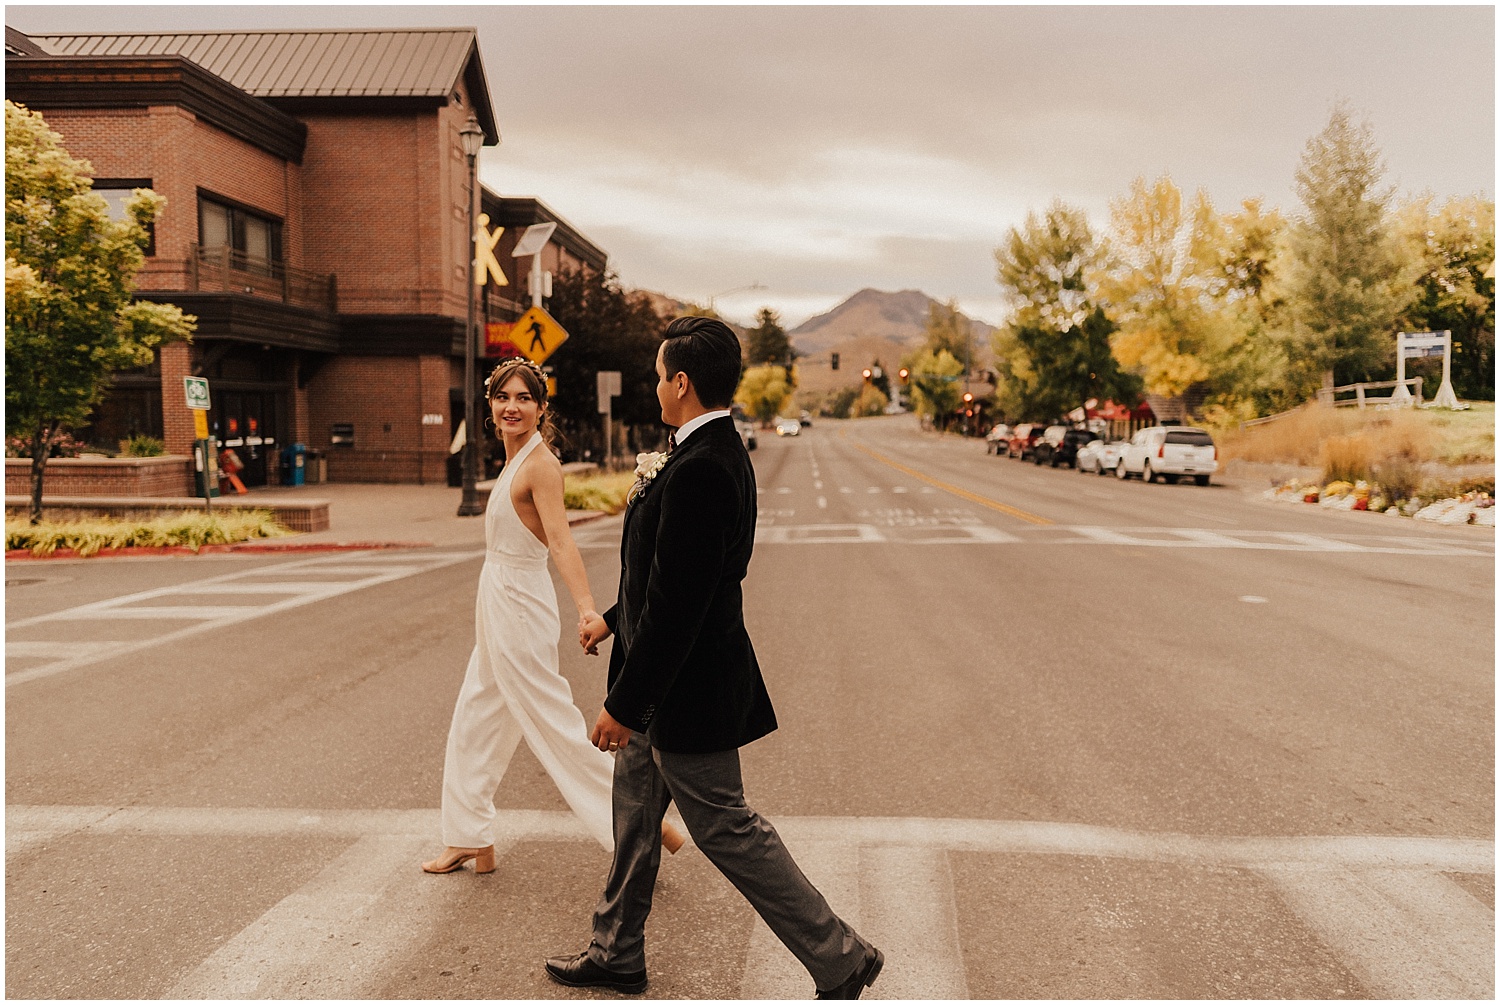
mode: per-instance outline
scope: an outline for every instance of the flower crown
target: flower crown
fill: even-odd
[[[545,373],[539,365],[527,358],[520,356],[506,358],[500,361],[484,382],[486,397],[489,397],[492,383],[503,370],[517,366],[523,366],[532,371],[545,389],[547,378]]]

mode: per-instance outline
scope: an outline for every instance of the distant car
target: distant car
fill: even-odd
[[[1007,442],[1008,446],[1007,450],[1008,456],[1025,460],[1031,457],[1037,440],[1041,437],[1045,429],[1044,424],[1022,423],[1013,427]]]
[[[1098,438],[1098,434],[1086,429],[1072,428],[1060,425],[1046,427],[1041,439],[1036,442],[1033,451],[1033,458],[1036,464],[1048,463],[1052,467],[1063,465],[1073,466],[1078,448],[1082,445]]]
[[[798,419],[786,418],[781,418],[776,421],[775,431],[778,436],[799,436],[801,429],[801,424]]]
[[[747,450],[755,450],[757,446],[756,431],[754,423],[744,420],[736,419],[735,424],[744,445]]]
[[[1123,441],[1108,442],[1102,439],[1096,439],[1078,447],[1075,459],[1075,469],[1082,473],[1095,472],[1101,476],[1114,470],[1125,444]]]
[[[1206,486],[1217,469],[1217,449],[1209,433],[1201,429],[1177,426],[1157,426],[1142,429],[1135,434],[1122,454],[1116,469],[1117,476],[1123,480],[1134,474],[1149,482],[1164,480],[1170,484],[1182,477],[1192,477],[1199,486]]]
[[[812,424],[812,415],[806,410],[800,411],[799,423],[801,427],[810,427]]]
[[[1010,432],[1010,426],[1004,423],[998,423],[992,427],[985,437],[986,453],[998,455],[1007,451],[1008,447],[1008,439]]]

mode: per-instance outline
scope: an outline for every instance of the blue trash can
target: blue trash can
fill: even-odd
[[[301,486],[305,484],[305,461],[307,449],[304,443],[294,443],[283,449],[280,456],[281,484],[292,486]]]

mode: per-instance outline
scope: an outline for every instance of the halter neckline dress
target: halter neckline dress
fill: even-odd
[[[612,797],[613,759],[590,744],[584,717],[572,700],[570,685],[558,672],[558,646],[561,627],[555,587],[547,567],[549,549],[520,521],[510,493],[515,474],[543,440],[537,431],[507,464],[490,494],[485,513],[486,558],[479,578],[475,614],[476,639],[454,712],[445,759],[442,810],[443,840],[447,846],[474,848],[493,844],[494,796],[518,743],[524,739],[585,827],[606,850],[613,850]]]

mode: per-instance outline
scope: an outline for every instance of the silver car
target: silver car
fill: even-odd
[[[1088,442],[1078,448],[1075,467],[1080,472],[1094,472],[1101,476],[1115,470],[1122,452],[1126,444],[1122,441],[1107,442],[1101,439]]]

